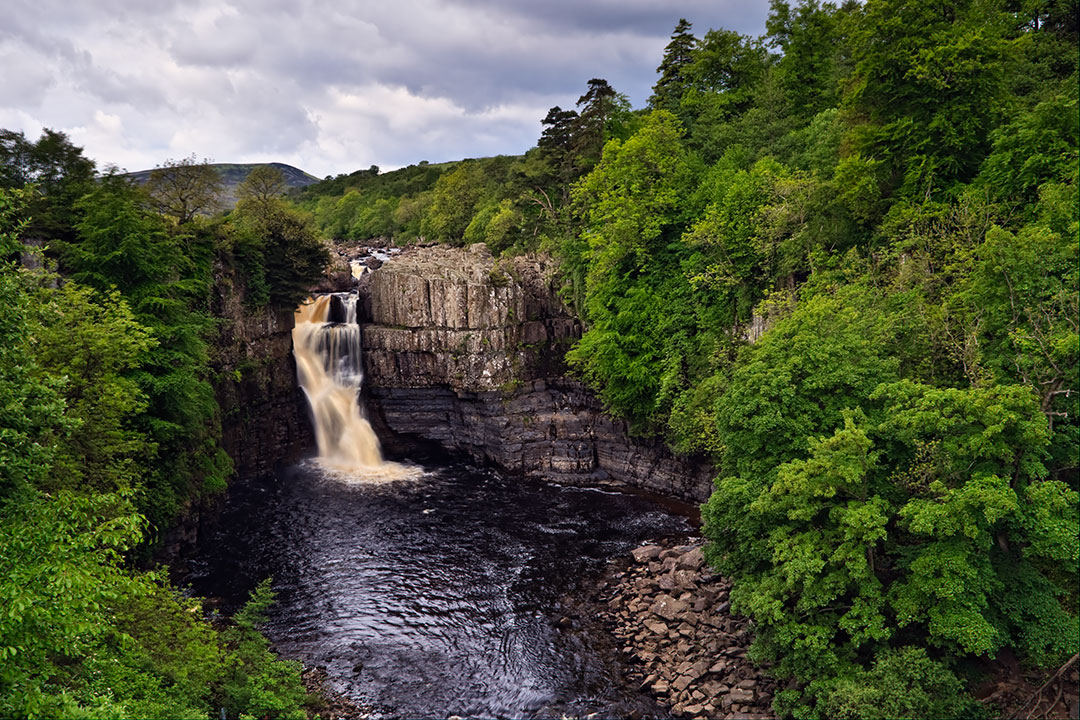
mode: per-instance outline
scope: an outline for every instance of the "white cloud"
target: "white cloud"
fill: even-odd
[[[604,77],[639,105],[645,101],[670,30],[680,15],[690,18],[698,33],[721,25],[745,32],[762,31],[768,3],[704,0],[551,0],[540,3],[509,3],[492,0],[342,0],[332,3],[307,0],[83,0],[12,0],[0,34],[0,125],[35,136],[43,126],[66,131],[97,161],[137,169],[193,153],[220,161],[285,161],[321,176],[375,164],[388,168],[416,162],[523,152],[535,142],[545,110],[552,105],[572,106],[590,77]]]

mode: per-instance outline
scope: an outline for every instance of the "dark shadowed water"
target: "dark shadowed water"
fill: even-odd
[[[281,655],[327,668],[332,686],[357,701],[385,709],[385,714],[412,717],[484,716],[521,717],[625,713],[642,698],[627,698],[614,677],[610,655],[593,644],[588,633],[558,628],[563,600],[601,572],[608,561],[646,539],[686,533],[688,522],[643,497],[550,485],[460,464],[429,468],[419,479],[381,484],[342,481],[325,475],[311,462],[283,472],[275,481],[235,489],[215,535],[203,541],[189,569],[196,593],[221,599],[234,608],[263,577],[272,576],[278,600],[265,630]]]

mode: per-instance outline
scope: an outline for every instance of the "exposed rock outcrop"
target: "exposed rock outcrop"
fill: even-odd
[[[361,280],[364,358],[369,408],[393,431],[417,436],[508,470],[571,483],[612,484],[634,487],[693,502],[705,500],[711,490],[709,465],[673,455],[659,442],[630,437],[626,424],[605,414],[599,401],[583,385],[566,377],[564,353],[581,334],[581,325],[557,295],[554,263],[540,255],[495,261],[482,244],[465,250],[440,247],[423,248],[391,259]]]
[[[227,267],[215,269],[215,284],[211,301],[211,310],[218,321],[218,330],[210,348],[214,391],[221,413],[222,447],[233,460],[235,476],[245,479],[262,478],[273,473],[275,467],[297,461],[315,445],[304,398],[297,385],[291,333],[294,323],[293,311],[249,307],[243,281]],[[155,553],[158,560],[166,561],[194,547],[199,535],[208,524],[212,524],[224,500],[223,493],[203,498],[187,507],[165,533]]]
[[[230,273],[222,273],[217,284],[213,308],[220,321],[214,361],[216,395],[222,411],[222,445],[234,462],[235,473],[241,477],[260,477],[270,475],[277,465],[296,461],[312,448],[314,442],[304,398],[297,385],[291,333],[294,323],[293,311],[245,306],[246,293],[238,278]]]

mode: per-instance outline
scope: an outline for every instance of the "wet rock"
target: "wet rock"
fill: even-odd
[[[620,613],[608,616],[616,623],[613,633],[633,638],[629,645],[635,647],[634,657],[643,671],[633,675],[635,685],[650,688],[656,697],[669,703],[672,715],[683,717],[719,717],[727,715],[743,718],[772,718],[771,701],[775,691],[775,682],[765,676],[745,658],[746,648],[752,639],[746,619],[730,616],[727,594],[731,584],[718,576],[707,582],[702,578],[711,573],[704,564],[700,543],[671,547],[658,542],[662,550],[649,549],[647,558],[633,562],[625,578],[610,585],[611,591],[625,598],[632,598]],[[684,580],[685,590],[671,586],[680,577]]]
[[[753,691],[739,688],[735,688],[728,692],[728,697],[735,703],[749,703],[754,701],[754,695]]]
[[[648,545],[634,549],[631,553],[634,558],[635,562],[642,563],[648,562],[658,557],[662,549],[659,545]]]
[[[703,566],[705,561],[703,551],[701,547],[696,547],[679,556],[676,565],[678,568],[695,571],[699,570]]]

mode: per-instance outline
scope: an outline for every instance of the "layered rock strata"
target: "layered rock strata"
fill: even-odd
[[[291,333],[295,323],[292,310],[255,309],[245,306],[246,292],[238,278],[230,274],[223,274],[219,277],[214,300],[214,313],[220,318],[214,358],[215,392],[222,411],[222,445],[233,460],[235,473],[242,478],[264,477],[273,473],[275,466],[296,461],[313,447],[314,441],[305,401],[297,385]]]
[[[599,401],[582,385],[566,377],[563,356],[581,333],[581,325],[557,295],[554,263],[540,255],[495,261],[481,244],[465,250],[440,247],[424,248],[390,259],[360,282],[367,406],[394,432],[414,435],[508,470],[569,483],[608,484],[633,487],[692,502],[704,501],[711,489],[709,466],[673,455],[662,443],[630,437],[626,424],[605,414]]]

